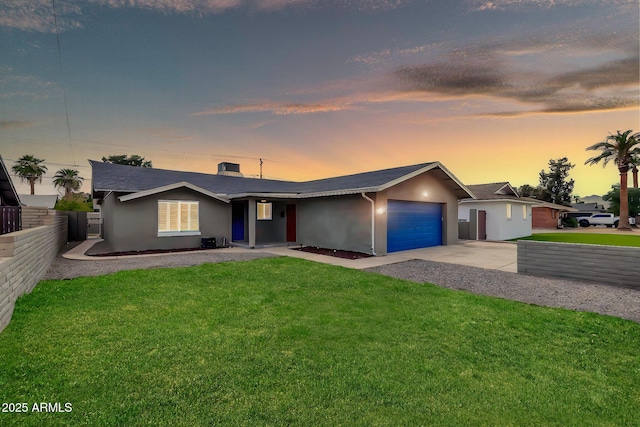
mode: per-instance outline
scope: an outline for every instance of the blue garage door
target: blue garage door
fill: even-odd
[[[388,217],[387,222],[387,252],[392,252],[442,245],[442,205],[435,203],[429,203],[389,200],[387,208]]]

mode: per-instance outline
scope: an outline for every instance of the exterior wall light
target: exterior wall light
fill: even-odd
[[[383,215],[386,211],[384,207],[381,207],[376,210],[377,213],[382,215],[382,213]]]
[[[424,198],[428,198],[429,194],[427,191],[424,191],[422,194],[422,195]]]

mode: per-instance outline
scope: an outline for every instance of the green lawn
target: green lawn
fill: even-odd
[[[640,235],[636,234],[625,234],[621,232],[612,231],[612,234],[603,234],[571,232],[543,233],[534,234],[529,237],[520,238],[514,240],[531,240],[557,242],[606,245],[619,246],[629,246],[640,247]]]
[[[0,401],[5,402],[49,402],[72,403],[72,413],[0,413],[0,425],[151,425],[158,426],[237,425],[367,426],[386,425],[527,425],[590,426],[637,425],[640,402],[640,324],[601,315],[540,307],[389,278],[380,275],[289,258],[271,258],[247,262],[212,264],[197,267],[125,272],[94,278],[41,282],[33,292],[18,301],[11,324],[0,336]]]

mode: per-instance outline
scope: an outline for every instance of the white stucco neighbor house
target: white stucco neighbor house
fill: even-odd
[[[484,184],[466,186],[476,197],[472,199],[463,199],[459,202],[458,217],[460,221],[469,221],[477,224],[476,235],[471,239],[501,241],[532,235],[532,207],[536,202],[519,197],[516,190],[507,182]]]

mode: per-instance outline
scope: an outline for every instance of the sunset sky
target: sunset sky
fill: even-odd
[[[85,192],[90,190],[91,170],[86,160],[114,154],[140,154],[159,168],[215,173],[219,161],[239,162],[244,175],[257,176],[261,157],[266,178],[306,180],[439,160],[466,185],[509,180],[514,186],[538,183],[538,174],[552,158],[568,157],[576,166],[571,173],[577,195],[605,194],[618,179],[615,166],[584,166],[585,159],[594,155],[584,149],[618,130],[640,130],[639,0],[55,0],[55,16],[51,0],[0,0],[0,152],[8,168],[24,153],[46,159],[49,172],[35,194],[54,194],[51,177],[59,168],[77,168],[86,179]],[[28,192],[28,186],[15,179],[19,192]]]

